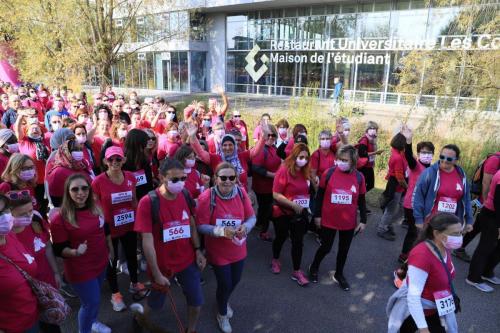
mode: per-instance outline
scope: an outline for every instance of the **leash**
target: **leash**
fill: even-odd
[[[180,333],[185,333],[183,325],[178,313],[177,310],[173,296],[172,296],[170,288],[166,286],[161,286],[155,283],[152,284],[153,289],[154,289],[163,293],[167,294],[170,300],[172,310],[174,314],[177,321],[177,325]]]

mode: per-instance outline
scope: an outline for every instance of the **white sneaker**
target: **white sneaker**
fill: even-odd
[[[217,319],[220,330],[225,333],[232,333],[232,329],[230,324],[228,316],[222,316],[218,314],[217,315]]]
[[[233,316],[234,312],[229,303],[227,303],[227,311],[226,315],[230,320]]]
[[[139,303],[132,303],[129,307],[130,310],[135,313],[144,314],[144,307]]]
[[[120,312],[126,309],[126,306],[123,300],[123,296],[119,292],[114,294],[113,293],[110,301],[113,307],[113,310],[117,312]]]
[[[100,322],[97,321],[92,324],[92,332],[99,333],[110,333],[112,332],[111,328]]]
[[[483,279],[491,283],[496,285],[500,285],[500,278],[495,276],[492,277],[488,277],[482,276],[482,280]]]
[[[476,283],[466,279],[466,283],[474,287],[483,292],[489,293],[494,291],[494,289],[490,286],[484,282],[480,283]]]
[[[121,264],[120,265],[120,272],[127,275],[131,275],[129,273],[128,267],[126,262]]]

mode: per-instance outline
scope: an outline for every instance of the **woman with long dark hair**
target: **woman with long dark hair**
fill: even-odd
[[[123,170],[129,171],[133,173],[136,179],[136,193],[138,201],[150,191],[153,190],[153,176],[150,163],[146,157],[146,151],[149,138],[148,134],[144,131],[139,129],[131,129],[126,138],[124,148],[124,153],[127,158],[125,163],[123,166]]]

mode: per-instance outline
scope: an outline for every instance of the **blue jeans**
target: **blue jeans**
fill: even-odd
[[[92,324],[96,321],[100,304],[101,294],[101,286],[105,277],[106,269],[100,275],[90,280],[84,282],[71,284],[73,288],[79,297],[81,304],[78,315],[78,324],[80,333],[91,333]]]
[[[218,309],[218,314],[225,316],[227,313],[227,304],[230,296],[239,282],[240,281],[244,265],[244,258],[240,261],[236,262],[226,265],[222,266],[213,265],[213,269],[216,277],[217,283],[216,297]]]
[[[39,327],[38,320],[31,328],[23,332],[26,333],[39,333]]]

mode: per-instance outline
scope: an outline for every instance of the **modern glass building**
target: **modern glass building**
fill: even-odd
[[[442,52],[472,51],[483,52],[500,52],[500,36],[496,35],[480,40],[474,29],[457,34],[457,19],[463,8],[452,6],[433,6],[434,1],[422,0],[363,1],[231,0],[186,1],[186,9],[182,11],[149,14],[137,19],[135,33],[130,35],[130,44],[150,42],[173,31],[183,31],[182,37],[173,35],[172,39],[139,50],[136,56],[125,59],[113,69],[113,84],[117,86],[188,92],[210,91],[216,85],[224,86],[227,91],[240,93],[297,96],[308,90],[323,98],[328,98],[333,92],[335,77],[342,82],[346,99],[395,104],[411,101],[411,97],[395,93],[402,59],[414,49],[438,49]],[[422,94],[417,97],[422,104],[436,103],[436,96]],[[456,92],[460,103],[473,101],[475,96]],[[500,5],[497,0],[482,1],[499,14]],[[422,73],[421,82],[431,77],[433,73]],[[463,64],[452,69],[459,72],[464,70]],[[490,49],[477,50],[482,45],[489,45]],[[465,46],[469,36],[473,44]]]

